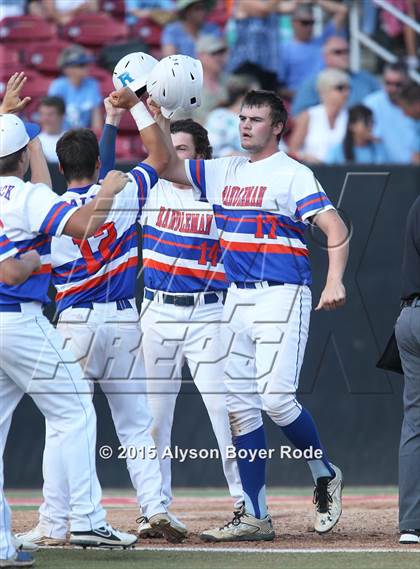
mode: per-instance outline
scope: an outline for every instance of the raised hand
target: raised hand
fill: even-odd
[[[137,104],[139,100],[135,93],[129,88],[125,87],[117,91],[113,91],[108,98],[111,104],[115,107],[126,109],[130,109]]]
[[[15,72],[10,78],[6,86],[6,90],[2,104],[0,106],[0,113],[14,113],[16,114],[24,110],[31,101],[30,97],[21,98],[21,92],[27,80],[27,78],[23,72]]]

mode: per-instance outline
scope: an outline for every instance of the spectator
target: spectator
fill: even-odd
[[[227,96],[226,82],[227,76],[223,71],[226,59],[227,51],[227,46],[223,38],[210,35],[204,35],[199,38],[196,48],[198,57],[202,63],[204,72],[203,81],[202,103],[200,107],[195,110],[193,114],[193,119],[201,123],[204,123],[208,115],[220,102],[225,100]]]
[[[399,104],[405,115],[415,121],[415,127],[417,135],[416,137],[417,141],[417,147],[412,158],[412,162],[416,164],[420,164],[420,85],[413,83],[411,83],[402,90],[399,99]]]
[[[58,163],[58,158],[56,152],[56,145],[58,140],[64,132],[63,126],[65,111],[65,106],[62,98],[53,96],[47,96],[41,99],[38,108],[38,119],[41,129],[39,136],[47,162],[52,163]]]
[[[361,102],[369,94],[376,91],[380,88],[380,84],[374,76],[367,71],[351,72],[349,69],[349,46],[347,41],[344,37],[333,36],[326,41],[323,50],[324,63],[326,68],[332,68],[344,70],[349,75],[350,81],[350,92],[348,101],[348,105],[352,106]],[[316,89],[316,85],[317,75],[305,81],[296,94],[292,104],[292,114],[296,115],[308,108],[316,105],[320,102],[318,93]]]
[[[381,142],[375,140],[372,133],[373,123],[373,113],[369,108],[362,105],[356,105],[350,108],[346,133],[343,142],[331,148],[327,155],[326,162],[330,164],[359,163],[370,164],[378,164],[387,162],[387,158],[384,146]]]
[[[286,97],[292,97],[303,82],[318,72],[323,67],[322,52],[322,47],[327,39],[334,35],[340,35],[348,12],[346,5],[339,2],[328,0],[319,0],[315,3],[332,16],[320,37],[313,37],[314,16],[312,4],[299,4],[293,13],[292,19],[294,34],[294,38],[290,41],[283,44],[281,51],[280,64],[278,70],[278,80],[286,86],[282,93]]]
[[[402,43],[404,47],[402,55],[406,57],[407,66],[412,69],[416,69],[418,65],[416,38],[416,31],[402,22],[389,12],[383,9],[380,13],[382,28],[388,38],[388,47],[394,52],[399,50]],[[420,15],[420,0],[387,0],[393,6],[416,21]]]
[[[170,23],[164,28],[161,41],[163,57],[176,54],[182,54],[196,58],[196,43],[200,35],[212,35],[221,36],[220,29],[214,24],[205,21],[207,16],[208,10],[213,6],[214,0],[177,0],[176,5],[179,20]]]
[[[233,17],[230,23],[233,29],[234,42],[230,50],[228,69],[234,73],[242,64],[249,62],[258,65],[267,71],[276,73],[279,65],[279,13],[282,9],[283,2],[279,0],[235,0],[233,8]]]
[[[165,25],[173,18],[175,5],[175,0],[125,0],[125,6],[128,24],[134,23],[137,19],[144,18],[148,18],[160,25]]]
[[[416,123],[412,118],[405,116],[403,111],[398,104],[399,98],[403,88],[408,85],[408,75],[405,67],[398,63],[385,65],[383,77],[385,86],[380,90],[367,96],[363,103],[372,110],[374,115],[374,133],[383,143],[390,163],[411,163],[418,147]]]
[[[209,139],[213,149],[213,157],[217,157],[242,154],[243,150],[241,146],[239,132],[239,115],[243,98],[249,90],[260,88],[258,82],[250,76],[242,75],[232,75],[227,82],[227,99],[224,105],[212,111],[209,115],[205,126],[208,132]]]
[[[94,60],[81,46],[74,45],[63,50],[59,58],[59,66],[64,76],[58,78],[53,81],[49,88],[48,95],[53,96],[59,96],[64,100],[66,108],[66,127],[75,128],[83,127],[97,130],[101,129],[103,123],[102,112],[102,98],[97,80],[88,76],[88,64]]]
[[[93,12],[98,11],[98,0],[42,0],[43,16],[61,25],[67,25],[78,13]]]
[[[322,70],[318,77],[317,86],[322,104],[310,108],[302,113],[297,117],[295,126],[290,138],[289,147],[289,152],[294,155],[300,160],[311,163],[324,162],[330,149],[343,141],[346,130],[348,115],[346,107],[349,91],[349,78],[343,71],[334,69]]]

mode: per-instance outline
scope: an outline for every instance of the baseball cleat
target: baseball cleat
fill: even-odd
[[[137,531],[139,538],[159,538],[163,537],[162,532],[157,528],[152,528],[148,520],[145,516],[141,516],[135,521],[139,524]]]
[[[5,568],[27,567],[31,567],[34,563],[34,560],[31,554],[19,550],[13,558],[5,559],[0,559],[0,568],[4,569]]]
[[[414,530],[415,529],[411,529],[407,530],[401,531],[401,533],[399,541],[400,544],[420,544],[420,529]]]
[[[16,550],[19,551],[34,552],[38,550],[38,545],[30,541],[28,541],[20,537],[21,538],[19,538],[14,535],[12,535],[12,542]]]
[[[315,516],[314,527],[316,532],[321,534],[329,532],[337,523],[342,513],[342,497],[343,479],[341,471],[338,467],[331,465],[335,472],[335,478],[323,477],[317,479],[317,484],[314,490],[314,495],[313,502],[315,506]]]
[[[106,524],[105,526],[91,530],[85,531],[75,531],[71,532],[70,541],[70,545],[78,545],[84,547],[122,547],[124,548],[132,546],[137,540],[137,536],[114,529],[110,524]]]
[[[169,542],[174,543],[180,543],[185,539],[186,535],[186,527],[185,529],[180,525],[176,524],[168,513],[165,512],[156,514],[150,517],[148,521],[152,529],[158,529]]]
[[[244,506],[238,510],[234,511],[234,516],[232,521],[219,528],[207,530],[200,534],[200,538],[204,541],[209,542],[246,541],[270,541],[274,539],[275,533],[272,524],[271,518],[268,514],[264,519],[259,519],[245,512]]]
[[[14,536],[15,540],[15,545],[16,549],[20,549],[26,551],[35,551],[36,549],[31,548],[31,544],[36,547],[37,546],[63,546],[66,542],[66,537],[61,538],[51,537],[47,535],[46,536],[47,532],[43,531],[40,525],[37,525],[36,527],[29,531],[25,533],[19,533]]]

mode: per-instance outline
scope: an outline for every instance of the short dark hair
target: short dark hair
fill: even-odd
[[[66,131],[57,142],[56,149],[57,155],[65,178],[67,182],[84,178],[93,178],[97,161],[99,157],[99,145],[95,134],[89,129],[83,128]]]
[[[16,172],[20,160],[23,152],[26,150],[27,146],[26,144],[24,147],[13,153],[6,156],[0,158],[0,176],[4,176]]]
[[[38,109],[42,106],[46,106],[53,107],[57,110],[58,114],[62,116],[65,114],[65,105],[64,101],[61,97],[53,96],[46,96],[41,98],[38,105]]]
[[[242,108],[246,106],[253,107],[258,107],[269,106],[271,111],[272,126],[277,126],[282,122],[283,126],[282,130],[277,137],[279,141],[286,128],[288,118],[288,114],[283,101],[274,91],[260,90],[250,90],[245,96],[242,103]]]
[[[213,150],[210,144],[207,131],[203,126],[191,119],[185,119],[172,122],[170,126],[171,133],[174,134],[178,132],[184,132],[189,134],[192,136],[196,153],[206,159],[211,159]]]
[[[403,101],[409,104],[413,104],[420,101],[420,85],[413,82],[402,88],[399,98]]]

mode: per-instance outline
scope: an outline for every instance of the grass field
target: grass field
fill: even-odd
[[[420,552],[406,553],[399,552],[377,553],[240,553],[215,552],[204,554],[200,551],[194,552],[135,551],[53,550],[44,550],[37,553],[36,557],[38,566],[47,569],[113,569],[252,569],[259,567],[266,569],[278,569],[282,567],[289,569],[417,569],[420,565]]]

